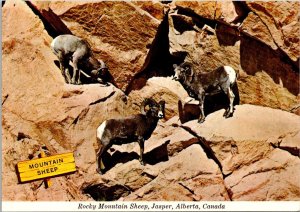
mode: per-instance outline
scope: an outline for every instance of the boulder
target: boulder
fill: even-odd
[[[221,165],[223,174],[229,177],[225,177],[225,184],[232,200],[249,200],[253,201],[268,200],[276,200],[299,199],[299,184],[295,178],[290,178],[288,173],[296,176],[300,166],[299,155],[299,145],[294,142],[299,139],[300,125],[300,121],[299,116],[286,112],[269,108],[250,105],[243,105],[239,106],[235,106],[235,111],[232,118],[226,119],[222,117],[223,109],[212,114],[208,115],[204,123],[200,125],[195,121],[191,121],[184,124],[193,132],[203,139],[203,141],[214,153]],[[278,190],[284,189],[283,193],[278,194]],[[274,183],[280,178],[280,183]]]
[[[103,176],[101,181],[94,181],[90,184],[103,188],[102,179],[113,191],[116,187],[116,182],[121,185],[124,191],[116,199],[123,200],[235,200],[250,200],[254,201],[267,200],[298,200],[299,185],[296,178],[289,178],[288,174],[297,175],[300,163],[298,158],[299,152],[299,146],[296,142],[299,138],[299,116],[287,112],[264,107],[249,105],[236,106],[233,118],[226,119],[222,116],[224,109],[208,115],[204,123],[198,125],[197,120],[188,122],[183,125],[178,121],[178,117],[174,117],[166,122],[160,123],[149,140],[145,141],[145,156],[146,166],[141,166],[138,161],[139,155],[139,147],[137,143],[122,145],[123,146],[114,145],[110,151],[110,155],[106,162],[110,163],[110,168]],[[95,191],[89,190],[88,194],[95,195]],[[284,193],[277,193],[280,188]],[[128,196],[128,190],[133,191]],[[281,179],[279,184],[274,182]],[[194,153],[198,157],[193,157]]]
[[[152,180],[136,191],[122,199],[125,200],[149,200],[154,201],[161,200],[176,201],[189,200],[187,201],[204,199],[215,200],[228,200],[228,196],[222,180],[222,176],[218,167],[213,161],[209,160],[199,145],[194,144],[173,157],[167,162],[163,162],[151,167],[151,171],[148,175],[152,176]],[[213,190],[213,195],[205,195],[205,191],[209,190]],[[203,164],[200,167],[199,164]],[[126,176],[131,176],[127,174]]]
[[[300,173],[300,165],[299,158],[291,155],[290,153],[277,149],[276,149],[266,154],[264,159],[250,164],[236,171],[231,175],[225,179],[225,185],[227,186],[233,200],[244,201],[242,200],[253,201],[266,201],[270,200],[275,201],[290,200],[299,201],[299,184],[296,178],[290,176],[298,176]]]

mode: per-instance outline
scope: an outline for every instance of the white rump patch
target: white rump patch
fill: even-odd
[[[105,128],[107,124],[107,121],[104,121],[97,129],[97,139],[98,137],[101,141],[102,139],[102,138]]]
[[[236,82],[236,73],[234,69],[232,67],[228,66],[224,66],[224,69],[227,74],[228,74],[229,78],[230,84],[232,84]]]
[[[51,43],[50,47],[51,45],[51,49],[54,49],[55,43],[57,38],[55,38]]]

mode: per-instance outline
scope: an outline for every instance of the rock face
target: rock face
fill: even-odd
[[[14,168],[17,161],[28,160],[29,156],[34,154],[34,145],[38,148],[45,145],[53,155],[70,151],[76,151],[79,158],[82,151],[86,151],[86,147],[94,153],[93,142],[95,142],[95,127],[103,120],[109,118],[112,114],[121,115],[126,107],[125,103],[120,100],[124,95],[121,91],[112,86],[104,87],[98,84],[77,86],[71,85],[65,85],[59,69],[54,64],[55,56],[49,51],[51,39],[44,29],[41,21],[37,18],[23,1],[7,1],[3,10],[3,47],[2,51],[3,57],[3,74],[2,101],[3,114],[2,118],[3,140],[3,148],[7,154],[4,154],[3,167],[10,167],[10,171],[6,171],[4,175],[4,184],[9,185],[2,190],[8,194],[4,199],[25,200],[65,200],[87,198],[78,192],[78,187],[68,183],[68,177],[53,179],[53,195],[44,195],[46,191],[29,189],[37,183],[17,185],[18,180]],[[87,169],[90,165],[88,161],[95,161],[95,157],[88,157],[83,170]],[[59,184],[65,185],[69,189],[63,190],[59,189]],[[117,101],[118,104],[107,106]],[[24,190],[24,192],[17,192],[17,190]],[[19,23],[23,19],[23,24]]]
[[[265,2],[261,4],[253,2],[247,2],[247,6],[253,11],[260,20],[259,22],[263,23],[269,32],[263,34],[269,34],[271,37],[275,45],[286,53],[291,60],[295,61],[299,60],[299,55],[300,51],[298,47],[299,47],[299,38],[297,38],[297,34],[299,31],[300,24],[298,20],[299,6],[299,2],[294,2],[289,4],[285,4],[282,2]],[[251,30],[259,29],[259,26],[253,26]],[[258,38],[264,40],[263,36]]]
[[[203,136],[216,155],[222,166],[223,173],[230,176],[225,178],[225,183],[232,200],[252,200],[254,201],[267,200],[299,199],[299,183],[288,176],[295,176],[299,174],[299,156],[300,150],[296,140],[299,140],[299,127],[300,121],[297,116],[281,111],[248,105],[236,106],[236,112],[233,118],[228,120],[220,121],[221,110],[208,117],[205,123],[199,127],[191,122],[186,124],[188,126],[199,135]],[[278,192],[279,188],[282,192]]]
[[[87,182],[89,186],[86,191],[99,200],[105,198],[104,193],[98,193],[105,188],[104,184],[114,190],[117,185],[122,186],[124,191],[119,194],[116,199],[123,200],[210,200],[249,200],[253,201],[270,200],[299,200],[299,191],[300,187],[297,179],[289,176],[298,176],[300,168],[299,149],[300,118],[296,115],[283,111],[252,105],[237,106],[233,117],[229,119],[222,118],[223,109],[207,116],[206,120],[201,126],[194,120],[178,126],[178,116],[162,124],[155,130],[155,134],[145,143],[145,154],[146,166],[141,166],[138,160],[139,149],[137,144],[131,144],[120,146],[113,146],[113,150],[106,160],[116,160],[114,166],[97,181]],[[98,187],[97,194],[94,187]]]
[[[263,4],[256,3],[232,2],[195,2],[175,1],[173,10],[169,12],[169,27],[170,53],[176,56],[180,56],[186,61],[192,62],[199,69],[195,71],[203,72],[211,70],[223,65],[230,65],[239,73],[238,84],[241,103],[248,103],[289,110],[297,103],[296,97],[299,93],[299,63],[295,63],[299,58],[299,52],[292,47],[299,46],[298,37],[292,32],[288,34],[295,39],[288,39],[283,36],[280,22],[293,25],[295,27],[288,27],[298,32],[299,22],[295,22],[298,12],[293,11],[299,3],[288,4],[280,2],[275,5],[271,2]],[[271,5],[276,6],[281,8],[280,15],[275,15],[280,12],[276,9],[272,9]],[[270,97],[279,97],[272,100]]]
[[[47,11],[51,11],[57,15],[70,30],[75,35],[84,38],[90,43],[97,58],[104,60],[107,64],[117,84],[121,89],[126,90],[127,83],[131,81],[134,75],[145,69],[149,62],[147,56],[149,54],[159,26],[162,20],[163,6],[158,3],[154,4],[127,2],[123,1],[117,2],[100,1],[98,2],[91,2],[65,3],[59,2],[49,3]],[[44,3],[36,2],[34,5],[42,11],[46,10],[42,7]]]
[[[36,201],[149,200],[223,201],[238,200],[300,200],[300,187],[296,177],[300,174],[299,146],[300,134],[299,102],[299,82],[298,63],[299,59],[297,10],[299,2],[279,2],[191,2],[175,1],[169,4],[148,2],[51,2],[9,0],[3,5],[2,34],[2,183],[4,201]],[[172,64],[186,60],[191,61],[203,70],[209,70],[221,65],[230,65],[239,72],[238,86],[240,105],[236,105],[233,117],[226,119],[222,116],[224,109],[209,110],[205,123],[197,124],[197,101],[190,98],[179,82],[172,80]],[[113,145],[104,157],[104,162],[108,170],[103,176],[96,173],[96,151],[98,147],[96,139],[96,129],[104,121],[110,118],[119,118],[139,112],[140,103],[147,97],[166,101],[166,118],[160,122],[150,138],[145,143],[145,167],[139,163],[139,147],[137,142],[121,145]],[[66,84],[56,63],[57,59],[50,49],[50,43],[56,35],[70,32],[89,41],[98,59],[106,61],[118,87],[96,84],[76,85]],[[52,185],[46,189],[41,180],[19,184],[15,166],[17,162],[37,158],[40,150],[45,148],[53,155],[69,152],[74,152],[77,171],[73,174],[51,178]],[[208,108],[225,101],[220,96],[207,102]]]

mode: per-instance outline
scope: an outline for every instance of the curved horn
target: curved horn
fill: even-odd
[[[184,68],[185,72],[188,76],[193,76],[193,72],[192,67],[193,67],[191,63],[189,62],[185,62],[181,64],[182,68]]]
[[[157,105],[156,101],[150,98],[146,98],[142,103],[140,109],[141,109],[141,113],[145,115],[146,115],[145,107],[148,105],[151,107],[153,105]]]
[[[107,67],[103,60],[98,60],[101,65],[100,68],[103,69],[107,69]]]
[[[193,67],[192,66],[192,63],[188,62],[183,62],[183,63],[179,65],[184,68],[190,67],[189,68]]]

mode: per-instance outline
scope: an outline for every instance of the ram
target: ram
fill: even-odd
[[[228,96],[229,102],[229,106],[226,110],[223,116],[227,118],[233,116],[233,104],[235,96],[232,89],[233,85],[235,84],[237,79],[237,75],[235,71],[232,67],[228,66],[222,66],[210,72],[202,73],[195,73],[194,68],[192,64],[187,62],[183,62],[182,64],[178,65],[175,64],[173,65],[175,73],[173,77],[174,80],[180,81],[183,86],[187,91],[189,95],[199,100],[200,115],[198,121],[200,123],[204,122],[205,118],[204,111],[204,101],[206,95],[212,95],[216,94],[220,92],[224,92]]]
[[[77,84],[81,84],[81,79],[80,74],[82,73],[88,78],[94,79],[103,84],[104,84],[102,78],[107,75],[108,69],[105,63],[101,60],[98,61],[94,56],[90,46],[87,41],[73,35],[67,34],[65,35],[60,35],[55,38],[51,43],[51,49],[54,54],[58,57],[60,65],[61,72],[67,84],[68,83]],[[69,62],[72,61],[73,65],[73,75],[71,80],[69,68]],[[89,74],[85,73],[82,69],[82,67],[89,71]]]
[[[102,174],[105,167],[102,161],[102,156],[114,143],[119,145],[131,142],[138,141],[140,148],[140,164],[144,165],[143,157],[144,149],[144,141],[150,138],[152,133],[156,127],[159,119],[163,118],[164,114],[165,102],[161,101],[158,103],[154,100],[150,98],[146,98],[141,105],[141,113],[124,118],[118,119],[110,119],[103,122],[97,129],[97,140],[100,145],[99,151],[97,153],[97,169],[98,173]],[[145,108],[149,105],[149,109],[146,112]]]

